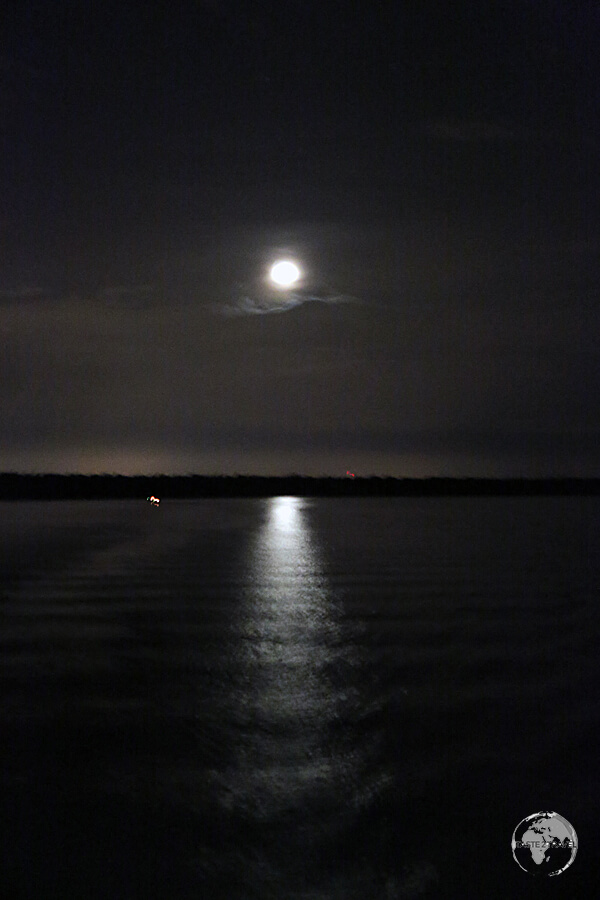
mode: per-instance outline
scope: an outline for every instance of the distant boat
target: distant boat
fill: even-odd
[[[158,498],[153,495],[150,496],[146,499],[152,504],[150,505],[159,506],[160,504],[160,499]]]

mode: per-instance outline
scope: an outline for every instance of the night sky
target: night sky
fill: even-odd
[[[510,0],[500,1],[220,0],[156,4],[19,0],[0,12],[0,471],[243,474],[442,476],[600,476],[600,118],[600,5],[573,0]],[[301,276],[289,289],[269,282],[269,267],[280,259],[296,262]]]

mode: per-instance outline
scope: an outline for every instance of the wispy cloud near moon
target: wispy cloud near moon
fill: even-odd
[[[19,286],[21,287],[6,289],[0,289],[0,305],[5,306],[22,303],[43,300],[46,296],[46,292],[43,288],[30,286]]]
[[[213,307],[214,311],[224,316],[244,316],[265,315],[288,312],[306,303],[316,302],[330,305],[359,302],[355,297],[325,290],[319,291],[307,289],[299,289],[283,293],[265,292],[263,294],[244,292],[232,303]]]

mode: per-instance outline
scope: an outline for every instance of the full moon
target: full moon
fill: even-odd
[[[270,278],[278,287],[290,287],[300,278],[300,271],[296,264],[290,261],[279,261],[272,266],[270,270]]]

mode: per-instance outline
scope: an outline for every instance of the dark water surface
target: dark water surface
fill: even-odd
[[[399,898],[590,897],[599,882],[597,829],[600,747],[599,498],[475,498],[305,499],[283,498],[165,502],[157,510],[144,502],[0,503],[1,873],[3,897],[96,900],[212,898],[222,900],[395,900]],[[541,809],[555,810],[572,822],[581,845],[573,866],[555,879],[536,879],[519,869],[511,856],[511,833],[521,819]]]

